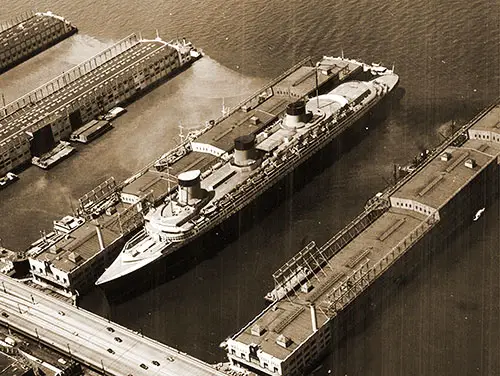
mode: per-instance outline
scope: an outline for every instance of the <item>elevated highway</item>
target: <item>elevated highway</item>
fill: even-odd
[[[35,339],[48,346],[67,354],[74,359],[108,375],[153,375],[178,376],[182,375],[203,376],[225,376],[226,374],[197,359],[103,318],[83,309],[69,305],[5,275],[0,274],[0,323]]]

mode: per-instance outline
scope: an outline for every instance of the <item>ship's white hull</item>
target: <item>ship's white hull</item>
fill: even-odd
[[[285,161],[268,173],[264,170],[260,177],[261,181],[253,181],[246,190],[242,187],[232,198],[230,203],[206,215],[207,220],[197,227],[190,238],[182,242],[176,243],[162,243],[154,240],[148,234],[145,241],[151,242],[151,247],[148,251],[148,257],[142,257],[136,261],[125,261],[126,257],[123,250],[113,263],[98,280],[96,284],[101,285],[124,277],[152,263],[160,260],[184,247],[200,236],[207,233],[253,201],[313,155],[335,139],[370,112],[375,106],[397,86],[398,80],[397,75],[385,75],[377,78],[387,85],[388,91],[382,95],[377,95],[371,100],[352,113],[340,120],[338,124],[329,123],[330,131],[319,134],[308,142],[303,150],[298,154],[290,153]]]

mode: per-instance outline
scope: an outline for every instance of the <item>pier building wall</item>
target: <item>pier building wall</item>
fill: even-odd
[[[411,174],[410,178],[383,197],[377,205],[387,200],[391,207],[334,255],[327,265],[286,297],[273,303],[236,334],[226,341],[229,361],[261,374],[294,376],[303,374],[312,368],[326,351],[345,335],[362,324],[368,312],[376,307],[381,297],[391,293],[420,265],[430,260],[432,253],[436,251],[459,230],[465,228],[498,198],[500,189],[500,169],[498,161],[500,144],[482,137],[481,142],[470,140],[459,147],[449,145],[424,164],[425,166]],[[497,124],[500,102],[468,126],[473,130]],[[308,312],[311,305],[316,306],[314,314]]]
[[[0,28],[0,41],[2,42],[0,46],[0,74],[10,69],[31,57],[77,32],[77,28],[63,18],[55,15],[50,12],[44,13],[29,13],[21,16],[14,21],[9,22]]]
[[[119,104],[132,100],[153,85],[180,69],[180,53],[175,47],[160,40],[148,41],[139,41],[133,38],[129,38],[114,50],[108,49],[90,60],[76,67],[64,75],[36,90],[26,97],[6,106],[3,111],[8,115],[0,119],[0,124],[14,124],[18,131],[0,142],[0,176],[29,161],[31,157],[45,151],[61,140],[68,140],[71,132],[92,119]],[[71,96],[71,89],[76,89],[86,84],[84,80],[94,82],[89,89],[69,100],[64,104],[47,113],[42,112],[47,103]],[[117,71],[113,67],[121,65],[125,67]],[[37,101],[34,105],[26,104],[33,100]],[[113,57],[113,51],[119,51],[117,55]],[[127,57],[120,56],[127,51]],[[39,131],[42,129],[50,130],[50,132]],[[146,51],[152,46],[151,52]],[[28,154],[27,149],[33,151]]]
[[[86,223],[80,218],[84,224],[66,232],[62,232],[56,229],[35,242],[26,252],[29,263],[29,267],[33,282],[67,297],[75,297],[88,291],[94,287],[94,283],[109,265],[116,257],[135,230],[143,224],[142,208],[144,204],[142,200],[133,205],[117,205],[117,211],[110,215],[104,214],[93,221],[91,213],[86,213]],[[107,195],[100,198],[92,195],[96,205],[106,200]]]

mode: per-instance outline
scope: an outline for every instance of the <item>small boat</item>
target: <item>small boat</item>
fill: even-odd
[[[66,158],[74,152],[75,148],[71,146],[69,142],[65,141],[60,141],[58,145],[49,152],[44,154],[40,157],[36,156],[32,157],[32,164],[33,164],[43,169],[48,169],[53,166],[60,161]]]
[[[1,177],[0,178],[0,189],[6,187],[14,182],[20,178],[15,174],[11,172],[8,172],[5,176]]]
[[[103,120],[111,121],[125,113],[127,111],[125,108],[119,107],[115,107],[110,110],[103,116]]]

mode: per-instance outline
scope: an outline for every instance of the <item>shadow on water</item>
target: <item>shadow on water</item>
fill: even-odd
[[[376,110],[354,124],[346,131],[321,150],[316,153],[299,167],[290,173],[243,209],[210,231],[163,259],[137,271],[121,280],[114,281],[102,286],[108,301],[115,303],[121,303],[134,298],[167,282],[177,278],[189,271],[205,260],[214,258],[220,250],[236,242],[238,238],[264,219],[284,201],[303,188],[317,176],[361,142],[369,133],[372,129],[384,122],[395,101],[392,96],[380,103]],[[307,236],[301,242],[307,245]],[[133,284],[126,282],[132,280]]]

